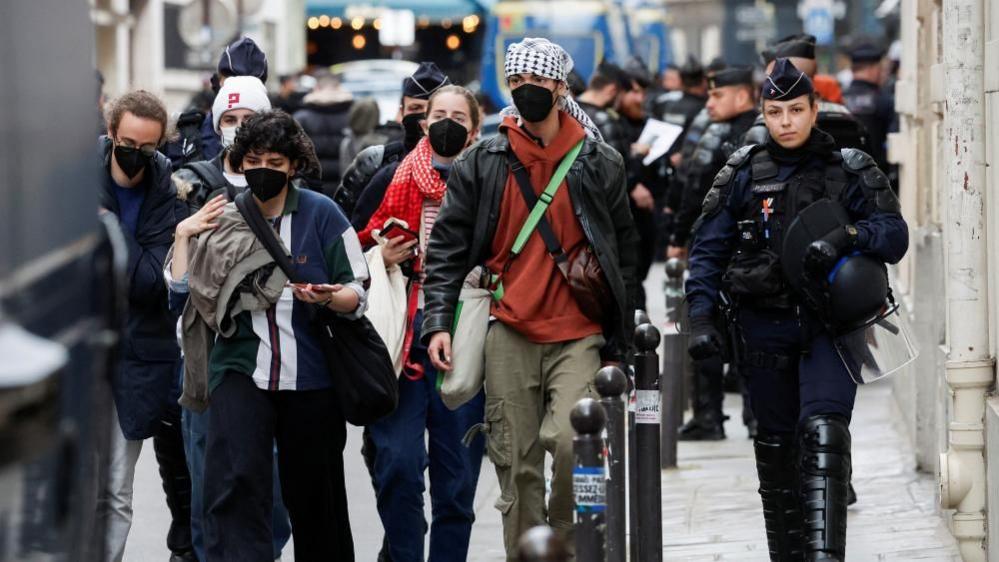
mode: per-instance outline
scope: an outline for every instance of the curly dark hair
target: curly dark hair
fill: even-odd
[[[317,179],[321,178],[321,170],[313,143],[297,121],[281,109],[256,113],[245,120],[238,129],[236,136],[227,156],[233,170],[242,170],[242,163],[245,156],[250,153],[263,152],[274,152],[286,156],[296,168],[296,175]]]

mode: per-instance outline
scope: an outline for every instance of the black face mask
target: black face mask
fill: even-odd
[[[405,132],[404,137],[404,145],[407,151],[411,151],[422,138],[424,134],[420,122],[426,118],[426,113],[418,113],[406,115],[402,118],[402,123]]]
[[[524,120],[533,123],[540,122],[547,118],[555,104],[555,99],[552,91],[540,86],[532,84],[524,84],[512,91],[513,102],[516,108]]]
[[[468,136],[468,129],[459,123],[449,118],[445,118],[430,125],[428,129],[429,140],[432,148],[435,153],[443,157],[448,158],[453,157],[459,154],[467,144]]]
[[[142,153],[140,149],[121,145],[116,145],[114,149],[114,156],[120,168],[130,180],[134,178],[144,170],[148,165],[150,161],[150,157]]]
[[[261,202],[265,202],[278,195],[288,182],[288,175],[279,170],[263,167],[244,170],[244,176],[251,191]]]

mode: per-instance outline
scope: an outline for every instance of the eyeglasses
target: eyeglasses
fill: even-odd
[[[118,146],[130,150],[137,150],[147,157],[152,157],[155,153],[157,149],[157,144],[147,144],[138,146],[132,141],[127,139],[117,140]]]

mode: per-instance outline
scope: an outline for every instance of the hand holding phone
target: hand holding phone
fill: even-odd
[[[380,231],[379,235],[383,240],[388,241],[402,236],[404,242],[408,242],[418,240],[418,234],[409,228],[401,221],[391,217],[385,224],[384,228]]]

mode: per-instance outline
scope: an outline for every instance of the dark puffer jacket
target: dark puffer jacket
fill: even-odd
[[[313,142],[322,168],[322,191],[331,198],[339,184],[341,175],[340,164],[340,148],[349,126],[349,112],[353,102],[349,93],[339,90],[324,90],[311,93],[304,98],[304,107],[295,113],[294,117],[301,125]]]
[[[435,333],[451,329],[461,286],[468,272],[488,259],[498,222],[502,197],[509,176],[508,139],[503,132],[466,150],[455,162],[448,179],[448,190],[430,238],[426,256],[425,309],[422,332],[425,342]],[[575,213],[605,275],[614,296],[616,310],[604,323],[603,330],[607,343],[601,351],[603,360],[623,360],[632,340],[634,309],[637,287],[635,274],[638,240],[626,190],[626,173],[621,156],[608,145],[587,138],[577,159],[571,167],[566,180]]]
[[[171,162],[160,153],[156,153],[145,173],[146,194],[140,210],[135,235],[124,231],[128,250],[129,306],[123,334],[121,363],[111,382],[120,425],[126,439],[133,440],[148,438],[154,434],[161,420],[169,410],[178,408],[177,366],[180,356],[174,319],[168,309],[167,289],[163,278],[164,259],[172,243],[176,225],[187,216],[187,205],[177,199],[175,188],[170,180]],[[108,171],[113,143],[105,136],[99,140],[104,179],[101,195],[101,206],[118,216],[120,211]]]

